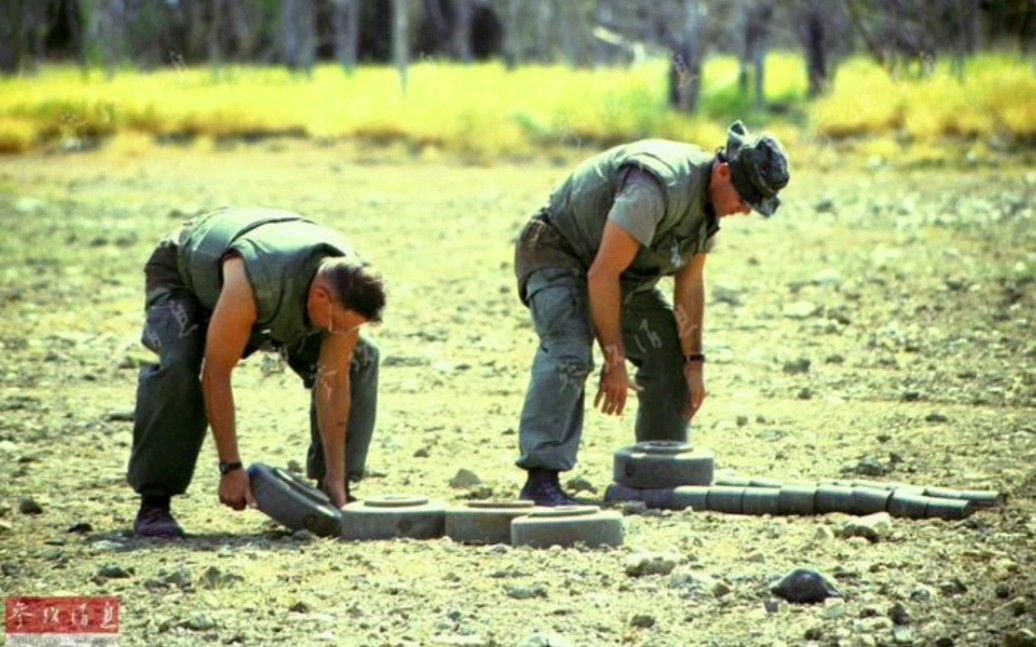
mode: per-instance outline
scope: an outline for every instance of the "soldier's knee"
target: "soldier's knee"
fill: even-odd
[[[585,379],[593,369],[592,347],[587,344],[557,344],[544,349],[558,367],[558,370],[570,378],[577,379]]]

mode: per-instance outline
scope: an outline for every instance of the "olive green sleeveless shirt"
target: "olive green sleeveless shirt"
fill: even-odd
[[[642,246],[630,267],[621,275],[624,291],[638,291],[652,288],[661,277],[675,274],[696,254],[708,251],[710,240],[719,228],[718,220],[709,202],[708,189],[714,154],[684,143],[657,139],[650,139],[617,146],[582,162],[551,196],[547,214],[550,223],[566,242],[574,266],[586,271],[596,256],[610,212],[621,187],[624,171],[631,167],[645,171],[656,180],[664,195],[664,212],[654,231],[650,244]],[[532,260],[519,270],[519,283],[537,268]],[[533,259],[536,253],[523,255],[527,259]]]
[[[306,311],[309,288],[323,258],[344,256],[359,261],[350,244],[340,235],[293,213],[267,209],[249,208],[220,210],[204,216],[187,227],[180,237],[177,261],[181,277],[205,309],[214,310],[222,285],[221,263],[228,254],[236,254],[243,260],[247,277],[255,295],[258,320],[250,343],[257,346],[267,339],[291,348],[301,344],[306,337],[317,332],[310,325]]]

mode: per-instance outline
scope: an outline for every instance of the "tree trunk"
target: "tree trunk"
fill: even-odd
[[[536,20],[535,57],[540,62],[549,62],[551,58],[550,27],[553,13],[552,0],[539,0],[536,4]]]
[[[683,0],[684,25],[678,50],[672,58],[670,66],[670,98],[675,107],[684,112],[693,113],[696,109],[701,87],[702,59],[704,52],[702,40],[702,26],[703,18],[699,0]]]
[[[392,0],[392,39],[393,59],[400,77],[401,88],[404,96],[407,94],[408,78],[409,46],[409,9],[407,0]]]
[[[333,14],[336,58],[346,71],[351,74],[356,69],[359,40],[359,11],[358,0],[334,0]]]
[[[521,14],[521,0],[507,0],[504,53],[505,63],[508,69],[513,69],[522,63],[523,55],[522,49],[523,37]]]
[[[24,46],[24,0],[0,0],[0,72],[10,75],[19,72],[21,52]]]
[[[820,0],[809,0],[806,11],[805,19],[806,27],[804,41],[807,67],[808,93],[810,97],[815,97],[826,91],[828,83],[826,28],[824,18],[825,4]]]
[[[472,26],[474,14],[473,0],[454,0],[454,16],[450,47],[452,55],[457,59],[469,64],[473,59],[471,42],[472,42]]]
[[[284,53],[287,64],[291,69],[304,71],[307,75],[311,74],[315,58],[316,36],[316,25],[314,0],[285,0],[283,4],[283,23]]]
[[[220,27],[223,21],[224,9],[224,0],[211,0],[211,8],[212,12],[208,29],[208,60],[217,76],[222,62],[222,57],[220,37]]]

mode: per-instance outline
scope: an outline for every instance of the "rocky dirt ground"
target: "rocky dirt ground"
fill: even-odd
[[[627,541],[621,549],[526,549],[461,546],[446,540],[349,543],[288,534],[256,511],[233,513],[216,502],[215,451],[207,441],[191,491],[174,506],[192,537],[180,542],[137,541],[128,536],[136,499],[124,484],[137,365],[148,358],[137,342],[142,315],[142,266],[155,241],[188,216],[222,204],[257,204],[294,209],[348,233],[385,275],[391,298],[384,325],[371,331],[383,352],[379,426],[361,496],[402,491],[455,500],[516,496],[522,476],[514,466],[518,417],[535,342],[527,315],[515,298],[511,273],[512,243],[521,225],[563,175],[569,163],[476,168],[426,161],[379,163],[379,157],[306,144],[267,143],[203,152],[166,148],[128,159],[100,151],[1,159],[0,169],[0,595],[115,595],[121,599],[122,645],[379,645],[1033,645],[1036,615],[1036,167],[1008,164],[952,169],[897,169],[873,163],[838,170],[800,164],[778,218],[728,221],[710,265],[706,344],[710,396],[695,425],[693,442],[716,452],[719,467],[742,474],[808,481],[852,477],[1003,491],[1008,505],[957,522],[896,520],[877,542],[839,536],[847,515],[792,518],[750,517],[701,512],[627,514]],[[307,440],[306,392],[273,358],[255,357],[237,371],[240,437],[245,461],[301,462]],[[599,500],[611,478],[611,452],[632,442],[632,411],[620,420],[589,413],[579,465],[569,476],[586,501]],[[771,596],[768,583],[799,565],[829,573],[845,600],[797,606]],[[461,467],[476,473],[481,483],[460,489],[449,484]],[[657,557],[648,574],[635,567],[644,555]]]

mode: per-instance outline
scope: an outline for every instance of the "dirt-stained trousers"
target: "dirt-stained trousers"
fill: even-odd
[[[533,363],[531,378],[519,425],[520,456],[516,463],[520,468],[565,471],[574,467],[583,427],[586,379],[594,368],[592,351],[594,338],[586,278],[571,270],[545,267],[535,272],[529,280],[529,304],[534,326],[540,341]],[[657,289],[632,294],[622,306],[622,327],[626,355],[637,369],[634,379],[643,388],[639,394],[635,430],[636,441],[667,440],[688,441],[689,425],[683,415],[688,392],[674,311]]]

